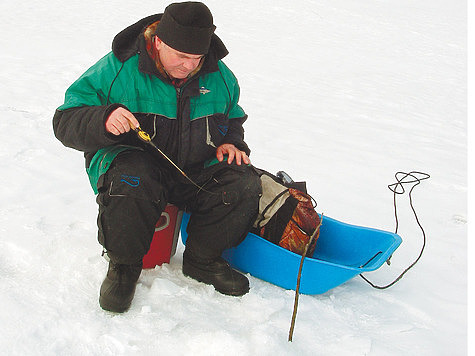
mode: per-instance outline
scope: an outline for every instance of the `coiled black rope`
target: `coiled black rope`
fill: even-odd
[[[399,223],[397,212],[397,207],[396,196],[404,194],[405,190],[404,186],[406,185],[413,184],[409,192],[409,196],[410,206],[413,212],[416,221],[422,233],[423,239],[423,244],[420,253],[414,262],[408,267],[392,282],[383,286],[379,286],[374,284],[361,274],[360,277],[362,278],[374,288],[379,289],[385,289],[391,287],[401,279],[421,258],[426,244],[426,234],[420,222],[414,207],[412,197],[412,192],[415,187],[421,183],[421,181],[430,178],[430,175],[422,172],[413,171],[409,173],[399,172],[395,173],[396,182],[387,186],[393,193],[393,199],[395,219],[396,224],[395,231],[397,235]],[[388,259],[388,264],[390,264]]]

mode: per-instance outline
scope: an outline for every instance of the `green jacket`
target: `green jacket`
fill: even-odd
[[[53,126],[56,137],[66,146],[85,152],[86,166],[93,188],[97,194],[96,184],[100,175],[106,172],[110,164],[117,154],[126,149],[145,149],[133,131],[123,135],[115,136],[105,131],[105,122],[111,112],[121,106],[126,108],[133,113],[140,123],[141,127],[151,135],[152,141],[174,161],[178,166],[186,171],[192,172],[202,169],[204,165],[215,157],[216,149],[220,144],[231,143],[248,154],[250,150],[244,141],[244,131],[242,125],[248,117],[238,104],[239,88],[236,78],[221,60],[228,53],[224,45],[217,36],[213,35],[209,51],[200,70],[181,87],[177,88],[171,83],[170,79],[159,72],[147,52],[144,32],[147,27],[159,21],[161,14],[147,17],[130,26],[118,34],[114,39],[111,52],[98,61],[70,86],[66,93],[64,104],[58,108],[53,119]]]

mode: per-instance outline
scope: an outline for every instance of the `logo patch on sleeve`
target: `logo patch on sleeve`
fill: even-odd
[[[131,176],[127,175],[121,175],[121,179],[120,181],[125,183],[133,187],[138,187],[140,184],[140,177]]]

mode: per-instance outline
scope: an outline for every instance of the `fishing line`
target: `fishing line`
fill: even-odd
[[[395,173],[396,183],[389,184],[388,187],[393,193],[393,200],[395,219],[396,224],[395,231],[397,235],[399,224],[397,212],[397,207],[396,196],[404,194],[405,190],[404,185],[413,184],[409,192],[409,196],[410,206],[413,212],[416,221],[422,233],[423,239],[423,244],[420,253],[413,263],[408,267],[392,282],[383,286],[379,286],[374,284],[361,274],[359,276],[374,288],[379,289],[386,289],[392,286],[400,280],[421,258],[426,244],[426,236],[425,231],[420,222],[415,209],[413,205],[412,192],[415,187],[421,183],[421,181],[430,178],[430,175],[422,172],[414,171],[409,172],[411,173],[399,172]],[[389,266],[391,257],[390,257],[387,262]]]

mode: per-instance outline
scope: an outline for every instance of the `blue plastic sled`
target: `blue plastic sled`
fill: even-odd
[[[313,256],[305,258],[303,266],[299,292],[303,294],[321,294],[349,280],[359,274],[377,269],[389,258],[402,242],[401,237],[396,234],[380,230],[352,225],[340,222],[331,218],[324,216],[317,245]],[[223,256],[235,269],[286,289],[295,290],[301,256],[274,244],[250,232],[245,239],[239,246],[224,251]],[[186,244],[187,234],[186,229],[189,219],[189,215],[184,213],[181,228],[182,243]]]

